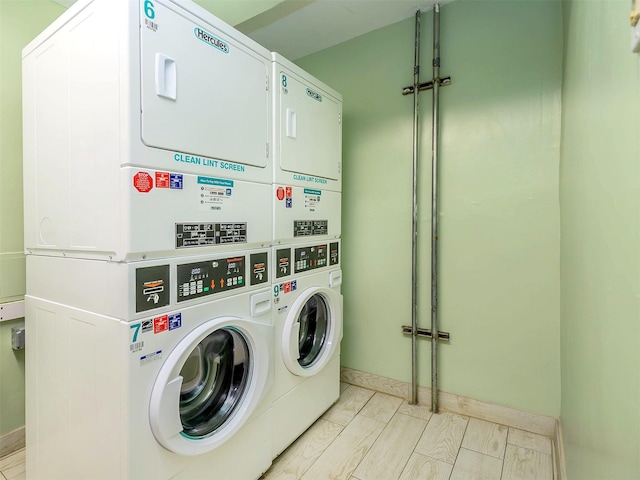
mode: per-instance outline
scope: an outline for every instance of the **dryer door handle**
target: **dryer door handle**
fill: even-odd
[[[175,60],[162,54],[158,53],[156,55],[156,70],[155,74],[156,90],[157,95],[173,100],[176,100],[177,96],[177,72]]]
[[[263,314],[271,309],[271,298],[272,294],[270,290],[268,291],[252,295],[251,298],[251,316],[255,316]]]
[[[297,138],[297,113],[291,109],[287,108],[286,111],[286,136],[293,139]]]

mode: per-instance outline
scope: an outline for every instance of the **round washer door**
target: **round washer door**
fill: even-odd
[[[158,442],[170,451],[182,455],[198,455],[214,449],[232,437],[248,419],[260,401],[267,381],[269,360],[267,339],[257,334],[254,324],[245,320],[227,317],[208,321],[190,332],[171,352],[162,366],[151,393],[149,418],[152,431]]]
[[[282,335],[282,354],[284,362],[290,372],[299,376],[311,376],[319,372],[328,364],[340,342],[342,335],[342,296],[330,289],[321,287],[313,287],[302,292],[293,304],[291,309],[285,320]]]

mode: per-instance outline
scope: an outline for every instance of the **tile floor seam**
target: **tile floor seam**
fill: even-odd
[[[396,480],[399,479],[409,463],[413,455],[417,453],[415,450],[427,427],[429,421],[425,421],[425,423],[424,427],[420,433],[421,434],[417,436],[417,439],[411,450],[410,454],[402,468]],[[404,415],[412,418],[416,418],[410,415],[396,412],[394,415],[397,414]]]
[[[505,459],[502,460],[501,469],[499,480],[502,480],[504,475],[504,468],[506,457],[506,445],[505,447]]]
[[[452,465],[456,466],[455,465],[458,460],[459,455],[462,448],[462,445],[464,441],[465,436],[466,436],[469,425],[469,419],[472,417],[465,417],[467,418],[467,422],[465,426],[464,432],[461,439],[460,444],[458,447],[457,451],[456,456]],[[453,468],[452,471],[453,473]]]

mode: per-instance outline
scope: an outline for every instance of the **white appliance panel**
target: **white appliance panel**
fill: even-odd
[[[123,261],[188,253],[171,247],[171,222],[180,222],[191,209],[194,222],[209,218],[196,208],[190,195],[180,196],[168,184],[140,183],[140,192],[133,190],[126,168],[132,165],[142,172],[184,175],[185,188],[189,188],[187,176],[206,176],[245,184],[236,190],[250,191],[250,181],[271,186],[272,172],[267,153],[271,120],[271,100],[265,86],[271,66],[270,53],[191,2],[130,2],[126,0],[86,0],[75,4],[23,50],[23,99],[25,248],[28,252]],[[147,47],[177,48],[176,71],[181,80],[184,73],[187,88],[178,88],[177,101],[157,96],[154,84],[144,89],[163,110],[142,118],[140,36],[151,36]],[[197,38],[194,31],[205,26],[226,40],[230,49],[228,55]],[[205,66],[214,64],[201,53],[202,46],[208,56],[239,59],[232,67],[215,64],[219,71],[215,75],[194,65],[200,57],[186,53],[199,51]],[[151,3],[164,20],[153,33],[144,20],[144,10]],[[239,202],[225,201],[215,218],[234,222],[246,214],[230,212]],[[174,20],[180,29],[192,21],[186,42],[170,42]],[[164,148],[146,146],[141,139],[143,122],[152,136],[158,127],[157,144]],[[251,201],[265,206],[270,202],[268,189],[257,187]],[[260,227],[250,234],[259,243],[270,241],[272,233],[264,233]],[[232,84],[215,89],[211,77],[223,77]],[[158,195],[162,188],[172,191],[171,199],[165,202]],[[262,216],[267,207],[246,209]],[[203,98],[188,97],[198,90]],[[179,196],[188,203],[173,204]],[[230,119],[219,128],[220,118]],[[197,112],[192,120],[186,110]],[[234,126],[236,134],[227,129],[228,124]],[[172,212],[165,218],[158,212]],[[269,212],[260,221],[269,221]]]
[[[202,304],[259,290],[270,284],[271,266],[270,248],[232,251],[215,254],[131,262],[115,262],[36,255],[27,255],[26,260],[28,294],[45,300],[73,306],[80,309],[111,317],[135,321],[158,316],[169,306],[178,307]],[[270,308],[271,294],[252,297],[251,312],[257,315]],[[236,268],[229,274],[229,267],[235,264]],[[219,284],[223,278],[226,286]]]
[[[341,234],[341,207],[342,193],[329,190],[321,190],[313,186],[305,187],[291,185],[273,184],[273,237],[274,243],[282,244],[299,241],[303,242],[331,238],[339,238]]]
[[[271,394],[273,422],[281,427],[273,430],[273,458],[288,446],[339,398],[339,381],[340,344],[342,337],[343,326],[341,285],[342,281],[340,240],[315,243],[281,245],[272,247],[273,319],[275,330],[275,369],[274,384]]]
[[[44,251],[58,255],[65,254],[78,257],[130,261],[164,256],[185,255],[270,244],[272,235],[271,185],[247,182],[206,175],[194,175],[132,167],[109,171],[118,174],[118,181],[105,183],[90,180],[69,182],[66,189],[45,186],[55,184],[45,174],[40,181],[44,187],[35,189],[36,197],[25,196],[25,208],[37,208],[39,215],[25,215],[25,231],[31,241],[25,243],[28,251]],[[228,229],[238,234],[234,237],[224,235],[196,241],[194,232],[190,241],[179,231],[179,225],[212,225],[216,228],[233,225],[239,228]],[[68,174],[79,172],[69,168]]]
[[[307,186],[311,183],[324,190],[342,191],[342,96],[317,79],[277,53],[272,53],[273,62],[272,79],[273,86],[274,146],[273,178],[275,183],[292,184],[299,186]]]
[[[232,324],[239,332],[267,343],[272,339],[273,331],[269,321],[270,311],[250,316],[251,297],[261,292],[254,292],[200,305],[166,310],[165,314],[181,314],[181,322],[170,329],[143,331],[140,325],[30,296],[26,297],[26,319],[30,344],[27,354],[27,478],[106,479],[173,478],[200,478],[207,470],[216,471],[221,478],[242,480],[258,478],[271,464],[271,424],[267,404],[263,401],[273,381],[273,356],[271,350],[252,350],[252,361],[264,365],[260,374],[261,388],[251,389],[244,421],[232,426],[225,441],[196,456],[178,455],[166,449],[154,437],[150,422],[150,400],[156,379],[170,356],[192,332],[204,324],[218,321],[216,327]]]
[[[270,66],[264,57],[249,49],[211,23],[207,23],[168,3],[155,1],[153,19],[146,18],[144,5],[141,1],[143,23],[141,31],[142,140],[149,146],[192,153],[197,155],[261,167],[267,166],[270,119],[268,80]]]
[[[278,73],[280,94],[278,103],[280,136],[279,162],[282,169],[291,172],[333,180],[339,180],[341,171],[341,103],[306,79],[297,76],[294,72],[282,68]]]

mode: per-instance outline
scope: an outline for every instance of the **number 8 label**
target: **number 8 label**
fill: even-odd
[[[154,19],[155,16],[154,5],[151,0],[146,0],[144,3],[144,7],[145,15],[150,19]]]
[[[283,74],[282,77],[282,85],[283,87],[287,87],[287,79],[286,75]]]

